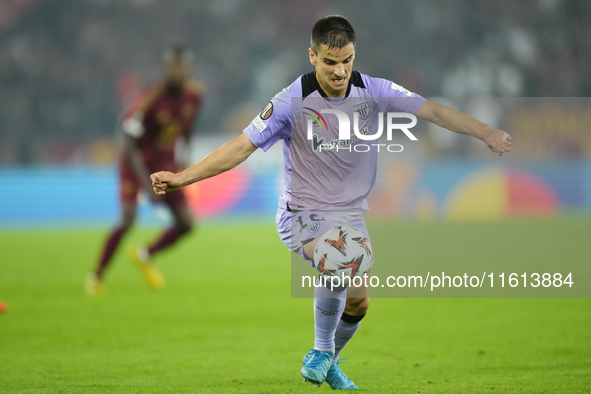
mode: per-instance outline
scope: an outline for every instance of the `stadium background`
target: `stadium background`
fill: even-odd
[[[515,149],[502,161],[494,159],[479,143],[420,123],[415,129],[420,142],[417,147],[405,142],[405,153],[382,155],[384,169],[370,201],[373,215],[412,218],[501,218],[511,216],[552,215],[575,211],[591,212],[591,171],[588,163],[591,146],[589,102],[583,98],[591,93],[591,75],[584,70],[591,61],[591,11],[584,1],[474,1],[372,2],[362,7],[352,2],[243,2],[228,0],[215,2],[105,1],[2,1],[0,25],[0,134],[0,171],[5,181],[0,188],[0,225],[6,227],[83,225],[112,222],[118,213],[114,164],[117,154],[117,118],[139,90],[159,77],[162,50],[173,43],[184,43],[196,53],[195,76],[207,86],[207,94],[193,143],[192,156],[195,161],[238,133],[277,91],[310,68],[306,55],[310,26],[321,14],[338,13],[351,16],[358,34],[356,69],[394,81],[425,96],[447,103],[511,132],[515,139]],[[259,153],[243,166],[226,175],[193,187],[189,192],[193,209],[201,219],[212,220],[248,214],[271,219],[281,187],[281,149],[274,149],[266,155]],[[580,97],[572,100],[542,99],[508,101],[448,99],[481,96],[522,97]],[[154,223],[163,215],[146,205],[141,218]],[[483,200],[476,182],[490,183]],[[480,200],[484,208],[462,202]],[[59,180],[66,188],[50,187]]]
[[[206,87],[205,103],[193,138],[192,157],[195,161],[240,132],[278,90],[311,68],[306,55],[313,21],[330,13],[349,17],[358,35],[356,70],[393,80],[412,91],[465,111],[512,134],[514,150],[498,159],[476,140],[440,130],[421,121],[413,131],[420,141],[396,140],[405,146],[404,153],[381,155],[379,178],[370,201],[369,219],[393,229],[397,259],[410,263],[419,259],[447,262],[540,262],[557,268],[565,260],[587,266],[591,206],[591,72],[591,3],[574,0],[269,1],[59,0],[0,0],[0,274],[0,299],[9,303],[9,313],[0,313],[0,391],[13,392],[202,392],[310,392],[308,387],[294,386],[302,350],[311,343],[310,300],[289,299],[289,255],[277,238],[273,220],[281,187],[281,146],[256,154],[238,168],[188,189],[191,205],[203,226],[158,260],[170,285],[163,294],[151,294],[121,250],[108,274],[109,296],[99,301],[85,298],[82,287],[85,275],[95,262],[106,231],[118,219],[116,165],[119,146],[117,122],[126,104],[145,86],[160,77],[162,50],[182,42],[195,52],[195,75]],[[347,347],[352,369],[366,367],[354,380],[370,392],[520,392],[587,392],[590,385],[589,299],[474,299],[382,300],[372,300],[372,316],[359,329],[360,340]],[[120,249],[145,239],[170,220],[166,212],[141,199],[140,223]]]

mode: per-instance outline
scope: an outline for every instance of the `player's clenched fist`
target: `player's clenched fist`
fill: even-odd
[[[491,151],[497,153],[501,156],[511,150],[512,140],[511,136],[507,133],[501,130],[492,128],[485,134],[484,141]]]
[[[163,195],[169,192],[174,191],[180,189],[183,185],[179,175],[174,173],[165,171],[161,171],[153,174],[150,177],[154,191],[158,195]]]

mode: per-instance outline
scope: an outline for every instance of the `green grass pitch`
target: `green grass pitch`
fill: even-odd
[[[330,392],[326,384],[319,388],[302,382],[300,374],[301,359],[313,342],[311,299],[290,299],[290,255],[278,239],[272,223],[205,226],[156,259],[169,284],[164,292],[156,293],[147,288],[127,258],[127,250],[133,244],[150,239],[157,233],[155,229],[136,229],[125,239],[108,274],[109,293],[105,299],[88,299],[83,292],[83,280],[97,256],[105,232],[97,229],[24,232],[0,232],[0,300],[6,301],[10,310],[0,314],[0,393],[305,393]],[[591,301],[587,299],[375,299],[355,338],[341,355],[351,360],[341,367],[363,392],[373,393],[591,393]],[[438,245],[432,254],[461,257],[463,252],[477,254],[484,247],[477,242],[467,242],[458,250],[458,237],[478,231],[484,240],[502,231],[507,237],[518,238],[526,245],[541,244],[548,250],[589,258],[589,218],[564,218],[483,223],[397,223],[401,234]],[[506,259],[527,257],[527,252],[506,251]],[[412,250],[401,248],[402,258],[412,259]]]

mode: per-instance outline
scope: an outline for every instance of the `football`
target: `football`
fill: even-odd
[[[317,269],[323,277],[348,277],[352,278],[356,276],[362,277],[373,265],[373,258],[367,236],[356,229],[348,226],[338,226],[324,233],[316,245],[314,253],[314,259]]]

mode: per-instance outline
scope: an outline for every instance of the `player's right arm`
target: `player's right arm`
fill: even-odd
[[[179,173],[163,172],[154,173],[150,177],[154,191],[157,195],[162,195],[167,192],[177,190],[183,187],[232,169],[244,161],[258,148],[266,151],[277,142],[291,136],[291,96],[301,97],[300,77],[294,83],[276,95],[244,130],[240,136],[233,139],[204,158],[199,162],[191,167]]]
[[[246,160],[257,148],[244,133],[239,136],[231,140],[210,154],[194,165],[177,174],[164,171],[155,173],[150,176],[154,192],[159,195],[163,195],[170,191],[174,191],[191,184],[217,175],[229,170],[235,167]]]

